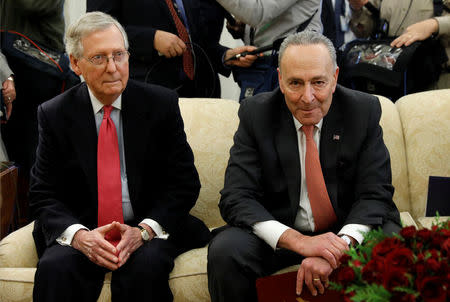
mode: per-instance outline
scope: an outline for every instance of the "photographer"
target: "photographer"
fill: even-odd
[[[260,1],[252,0],[217,0],[223,7],[239,21],[240,27],[226,26],[231,29],[234,38],[241,38],[245,45],[250,45],[258,47],[258,48],[271,45],[277,40],[281,43],[282,39],[290,34],[307,29],[322,32],[322,26],[320,16],[321,0],[264,0]],[[278,86],[278,78],[276,70],[277,64],[277,56],[267,50],[264,56],[258,58],[250,67],[242,68],[233,68],[233,75],[241,89],[240,100],[246,97],[252,96],[261,92],[271,91]]]
[[[381,28],[385,30],[385,34],[390,37],[398,37],[392,41],[391,46],[396,47],[408,46],[416,41],[422,41],[433,36],[438,37],[442,45],[445,49],[448,57],[450,56],[450,0],[439,1],[425,0],[421,1],[413,0],[348,0],[352,11],[352,17],[350,22],[350,26],[352,30],[358,38],[366,38],[372,35]],[[439,80],[430,87],[430,89],[442,89],[450,87],[449,61],[448,60],[442,70]],[[379,19],[367,7],[369,1],[379,12]]]

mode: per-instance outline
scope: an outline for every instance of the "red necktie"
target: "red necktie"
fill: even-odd
[[[320,231],[327,230],[337,219],[335,213],[328,195],[323,176],[318,151],[317,146],[313,138],[314,125],[308,125],[306,126],[302,126],[301,130],[305,133],[306,139],[306,145],[305,168],[306,179],[308,194],[315,225],[315,231]]]
[[[116,221],[123,224],[122,198],[119,149],[116,128],[110,116],[113,106],[103,106],[104,113],[98,136],[97,165],[98,189],[98,226],[102,226]],[[121,236],[119,231],[115,229],[106,234],[105,239],[109,241],[115,246],[119,243]]]
[[[194,76],[194,71],[193,58],[191,53],[191,49],[189,36],[186,28],[183,24],[178,15],[174,7],[172,0],[165,0],[173,19],[176,26],[177,31],[180,38],[186,44],[187,48],[183,53],[183,70],[190,80],[193,80]]]

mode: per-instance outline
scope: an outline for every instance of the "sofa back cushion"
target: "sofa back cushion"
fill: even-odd
[[[400,211],[411,211],[410,204],[409,187],[408,185],[405,146],[402,127],[399,114],[393,102],[385,97],[381,96],[376,96],[379,98],[382,109],[382,115],[380,120],[380,124],[383,129],[383,139],[390,153],[392,176],[392,182],[395,189],[393,199],[399,210]]]
[[[219,213],[218,203],[220,198],[219,192],[223,187],[225,170],[227,166],[229,157],[229,151],[233,143],[233,137],[239,122],[237,112],[240,105],[235,101],[220,99],[181,98],[179,104],[184,123],[187,139],[193,151],[195,160],[195,165],[199,174],[202,187],[195,207],[191,210],[191,214],[203,220],[208,227],[214,228],[225,224]]]
[[[408,176],[411,199],[412,214],[415,218],[425,216],[425,211],[428,188],[428,180],[430,175],[437,176],[450,176],[450,89],[445,89],[422,92],[405,96],[398,100],[396,104],[402,123],[405,142],[405,146],[408,170]]]

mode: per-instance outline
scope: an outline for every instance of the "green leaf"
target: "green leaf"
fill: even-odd
[[[344,289],[343,285],[341,285],[337,283],[333,282],[329,282],[329,289],[337,291],[340,291]]]
[[[420,293],[415,290],[411,288],[401,287],[396,287],[392,290],[396,291],[401,292],[408,294],[411,294],[416,296],[420,295],[418,294]]]
[[[376,284],[371,284],[363,288],[359,288],[356,292],[355,290],[355,294],[351,299],[352,301],[359,302],[385,302],[390,300],[391,296],[391,295],[383,286]]]

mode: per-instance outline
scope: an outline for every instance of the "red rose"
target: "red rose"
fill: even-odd
[[[366,282],[370,283],[374,283],[381,284],[382,282],[382,277],[384,273],[384,259],[379,257],[374,257],[363,267],[362,272],[362,277]]]
[[[387,266],[386,269],[387,271],[387,267],[391,266],[396,268],[400,268],[408,271],[412,269],[413,265],[413,253],[410,249],[406,248],[399,248],[387,254],[385,264]]]
[[[436,259],[438,259],[440,256],[440,252],[435,249],[430,249],[432,250],[429,250],[430,255],[431,253],[431,258]]]
[[[420,284],[425,276],[426,276],[426,267],[424,261],[422,261],[416,263],[414,269],[416,273],[416,281],[415,279],[416,287],[419,288],[420,286]]]
[[[421,296],[425,302],[446,302],[446,290],[439,277],[435,276],[428,276],[423,279],[420,283],[418,288]]]
[[[382,257],[384,256],[393,250],[397,248],[403,247],[402,243],[396,238],[385,238],[384,240],[379,243],[373,248],[372,253],[372,257]]]
[[[408,287],[409,285],[409,280],[406,275],[406,271],[402,269],[394,268],[391,269],[386,271],[386,272],[383,276],[384,280],[383,281],[383,285],[388,291],[392,291],[395,287]]]
[[[417,242],[416,245],[416,249],[420,251],[423,249],[423,243],[421,242]]]
[[[445,238],[449,238],[450,236],[450,230],[446,229],[443,229],[442,228],[441,233]]]
[[[427,269],[433,271],[431,272],[437,273],[439,271],[440,267],[440,263],[434,258],[429,258],[425,261],[425,265]]]
[[[344,286],[352,282],[355,278],[355,273],[351,267],[345,266],[347,267],[344,267],[340,268],[337,274],[337,279],[338,283],[344,285]]]
[[[432,235],[432,231],[428,230],[430,229],[420,229],[417,233],[417,238],[423,242],[427,242],[431,239]]]
[[[435,233],[432,237],[431,242],[431,247],[439,249],[443,243],[446,239],[443,235],[439,233]]]
[[[417,261],[423,261],[425,258],[424,254],[422,253],[421,253],[417,255]]]
[[[410,227],[406,227],[402,229],[401,228],[400,234],[404,239],[409,240],[414,238],[416,234],[416,228],[413,226],[408,226]]]
[[[445,256],[450,257],[450,238],[448,238],[442,243],[441,250]]]

